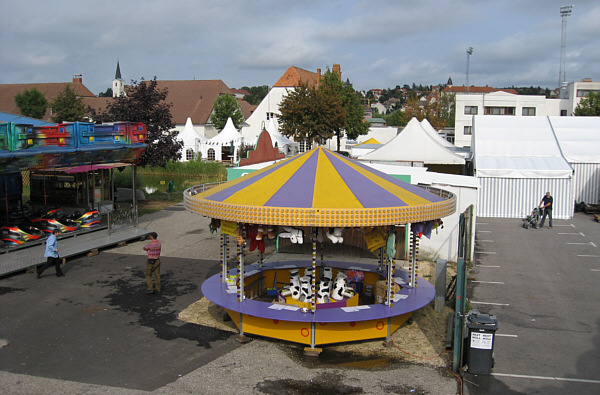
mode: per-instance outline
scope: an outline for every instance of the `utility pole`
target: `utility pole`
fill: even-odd
[[[471,54],[472,56],[473,51],[473,47],[470,47],[466,50],[467,54],[467,60],[466,79],[466,91],[468,95],[470,89],[469,86],[469,76],[470,58]]]
[[[560,7],[560,12],[562,20],[561,39],[560,65],[559,76],[559,80],[560,98],[565,98],[566,94],[566,80],[565,63],[566,41],[566,31],[567,19],[570,15],[572,11],[573,5],[569,5]]]

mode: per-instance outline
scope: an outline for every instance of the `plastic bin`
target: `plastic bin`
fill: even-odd
[[[467,341],[467,357],[468,371],[473,374],[490,374],[494,364],[493,352],[494,348],[495,334],[498,328],[497,318],[494,315],[482,314],[473,309],[467,316],[466,324],[468,336]]]

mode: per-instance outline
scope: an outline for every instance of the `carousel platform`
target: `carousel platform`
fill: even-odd
[[[219,275],[215,275],[204,282],[202,286],[202,294],[213,302],[225,308],[238,327],[243,320],[243,332],[269,337],[277,338],[303,344],[326,344],[386,337],[390,333],[399,328],[410,316],[412,312],[424,307],[432,301],[435,295],[434,287],[423,279],[418,278],[418,286],[413,288],[408,285],[408,273],[399,269],[395,274],[395,281],[404,284],[392,306],[376,303],[347,308],[336,308],[318,309],[313,312],[304,310],[296,306],[256,300],[247,297],[240,301],[236,288],[222,281]],[[260,268],[256,265],[247,266],[244,275],[247,283],[255,283],[258,278],[264,274],[276,271],[283,272],[293,268],[311,268],[311,262],[307,260],[284,260],[286,261],[267,262]],[[329,261],[323,266],[344,270],[350,269],[383,274],[377,271],[376,266],[363,263],[339,261]],[[232,275],[236,273],[236,269],[228,271]],[[267,281],[262,286],[266,286],[272,281]]]
[[[116,245],[122,242],[137,239],[144,238],[151,232],[137,227],[123,227],[112,231],[109,236],[107,226],[102,226],[82,232],[76,232],[58,235],[58,239],[60,254],[61,258],[69,258],[87,253],[96,249],[101,249]],[[26,246],[12,247],[7,247],[0,249],[0,276],[24,270],[45,263],[47,259],[44,257],[45,245],[43,240],[38,242],[28,242]]]

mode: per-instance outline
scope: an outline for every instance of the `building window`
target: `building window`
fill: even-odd
[[[561,110],[560,113],[561,116],[567,116],[568,114],[567,115],[567,110]]]
[[[208,160],[214,161],[215,159],[215,150],[213,148],[209,148],[207,152],[207,156]]]
[[[536,114],[536,108],[534,107],[523,107],[522,110],[522,115],[525,116],[535,116]]]
[[[275,113],[271,112],[267,112],[266,115],[266,119],[268,120],[272,119],[276,119],[277,117],[277,115]]]
[[[589,97],[589,94],[592,92],[596,93],[600,91],[595,90],[591,90],[579,89],[577,91],[577,97]]]
[[[465,106],[465,110],[464,114],[467,115],[477,115],[478,113],[478,107],[476,106]]]
[[[186,161],[188,161],[193,160],[194,156],[194,151],[191,149],[187,149],[186,152]]]
[[[472,133],[472,126],[464,126],[464,135],[471,135]]]
[[[485,107],[485,115],[515,115],[515,107]]]

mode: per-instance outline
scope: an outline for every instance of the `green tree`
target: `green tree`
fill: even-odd
[[[279,107],[281,114],[279,118],[279,125],[281,133],[297,141],[307,140],[311,143],[316,142],[321,143],[325,140],[332,137],[333,133],[325,121],[327,111],[323,111],[326,105],[325,95],[319,93],[315,87],[309,87],[307,83],[301,81],[297,87],[289,92],[282,100]]]
[[[64,91],[59,94],[51,104],[52,112],[52,121],[57,123],[62,122],[70,122],[81,121],[85,114],[86,108],[82,98],[76,96],[76,95],[69,85],[67,85]]]
[[[223,129],[226,124],[228,118],[231,118],[236,129],[239,129],[241,124],[243,123],[245,119],[237,100],[234,95],[228,94],[221,95],[214,101],[213,112],[210,117],[210,121],[216,129],[220,130]]]
[[[267,85],[263,85],[261,86],[256,86],[250,87],[244,86],[240,89],[250,92],[250,94],[244,96],[243,100],[244,100],[253,105],[258,105],[268,93],[269,89]]]
[[[38,119],[42,119],[44,117],[46,110],[48,106],[48,102],[44,95],[35,87],[34,88],[27,90],[20,94],[17,94],[14,99],[22,115]]]
[[[345,86],[341,81],[338,74],[328,69],[324,74],[320,82],[318,89],[315,93],[319,96],[322,101],[322,107],[319,111],[324,123],[324,127],[333,133],[337,141],[337,150],[339,153],[340,147],[340,140],[343,136],[347,118],[347,110],[344,103],[348,100],[347,93],[349,91],[345,90]]]
[[[158,89],[156,77],[151,80],[146,82],[142,77],[140,82],[132,81],[126,95],[115,98],[108,105],[107,110],[97,118],[101,121],[122,121],[141,122],[146,124],[148,132],[147,148],[140,159],[140,165],[147,166],[164,167],[167,162],[180,159],[183,142],[177,140],[178,132],[173,130],[174,126],[170,110],[172,105],[165,102],[168,93],[167,89]]]
[[[113,97],[113,92],[112,88],[109,87],[105,92],[102,92],[98,94],[98,97]]]
[[[588,97],[583,98],[577,106],[574,115],[579,116],[600,116],[600,92],[590,92]]]

